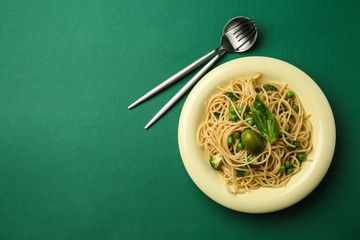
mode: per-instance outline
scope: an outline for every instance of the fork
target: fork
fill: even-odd
[[[247,23],[252,20],[247,18],[245,21],[241,22],[241,23],[225,33],[223,35],[221,39],[221,43],[219,47],[213,50],[207,54],[197,60],[177,73],[172,76],[157,86],[155,87],[143,96],[137,100],[128,107],[128,109],[130,109],[140,104],[153,96],[183,77],[184,76],[189,73],[212,56],[215,53],[223,49],[224,49],[224,44],[228,45],[229,44],[224,41],[224,36],[228,36],[236,34],[237,34],[238,37],[242,32],[242,31],[246,30],[249,26]]]
[[[222,39],[222,43],[220,47],[220,52],[201,69],[192,79],[188,82],[168,101],[157,113],[149,122],[145,127],[146,130],[155,123],[159,119],[179,100],[198,80],[212,67],[215,62],[227,52],[232,52],[237,49],[239,49],[247,43],[251,43],[249,49],[255,41],[252,41],[253,39],[256,40],[257,34],[257,30],[256,24],[252,22],[251,26],[243,32],[236,31],[236,30],[226,35],[226,33]],[[245,51],[249,48],[247,48],[243,51]]]

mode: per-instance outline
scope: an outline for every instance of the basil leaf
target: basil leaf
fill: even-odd
[[[278,139],[279,135],[279,126],[277,121],[275,117],[270,111],[267,106],[263,103],[258,95],[256,95],[252,110],[252,117],[254,121],[254,122],[264,138],[269,142],[272,143],[276,141]]]

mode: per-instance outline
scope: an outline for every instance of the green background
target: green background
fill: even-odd
[[[36,0],[30,1],[0,0],[0,239],[217,239],[345,239],[357,235],[360,218],[359,196],[360,163],[357,151],[359,147],[359,68],[360,18],[358,1],[241,1],[229,0],[203,1],[73,0]],[[185,97],[150,129],[145,131],[144,126],[169,98],[177,92],[194,73],[145,103],[130,111],[128,105],[159,83],[204,54],[217,47],[224,24],[234,16],[247,16],[254,19],[259,27],[258,41],[252,50],[242,54],[227,54],[217,65],[243,56],[268,56],[286,61],[300,68],[313,78],[326,95],[333,110],[337,128],[337,141],[333,161],[323,181],[310,195],[296,205],[274,213],[264,214],[248,214],[230,210],[214,202],[201,192],[190,179],[182,163],[178,148],[177,134],[178,120]]]

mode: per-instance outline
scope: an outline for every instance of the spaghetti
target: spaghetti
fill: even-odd
[[[198,143],[204,151],[210,162],[214,157],[218,157],[218,166],[214,167],[225,182],[232,193],[244,193],[260,187],[278,187],[285,186],[293,175],[300,171],[302,163],[311,150],[311,123],[303,108],[298,96],[288,88],[287,84],[273,82],[263,85],[257,83],[262,74],[258,73],[249,77],[233,79],[227,88],[219,88],[220,92],[212,95],[206,104],[206,117],[199,127],[197,134]],[[278,139],[271,143],[262,138],[263,150],[255,155],[251,153],[244,147],[245,143],[242,139],[244,132],[250,130],[260,136],[264,137],[259,129],[253,121],[253,105],[257,95],[267,107],[275,118],[278,124]]]

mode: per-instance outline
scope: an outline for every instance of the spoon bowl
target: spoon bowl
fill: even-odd
[[[225,35],[233,29],[242,24],[243,24],[247,23],[251,25],[251,24],[256,28],[255,24],[254,23],[250,18],[240,16],[238,17],[232,18],[232,19],[228,21],[223,30],[223,36]],[[256,41],[258,33],[257,29],[255,32],[255,33],[249,40],[239,47],[233,50],[232,52],[244,52],[251,48],[253,46]]]

